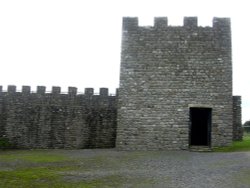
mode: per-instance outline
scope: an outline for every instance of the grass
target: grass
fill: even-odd
[[[212,151],[221,152],[235,152],[246,151],[250,151],[250,135],[249,133],[245,133],[247,134],[244,134],[243,141],[234,141],[231,146],[218,148],[216,148]]]
[[[5,165],[1,168],[0,164],[0,187],[11,188],[17,187],[22,188],[31,188],[36,187],[38,188],[53,187],[57,188],[62,187],[68,188],[75,187],[80,187],[75,183],[71,183],[63,181],[61,173],[65,171],[73,170],[74,162],[69,160],[71,159],[59,153],[55,153],[50,150],[11,150],[7,151],[0,151],[0,163]],[[69,165],[69,161],[70,162],[72,166]]]
[[[0,183],[1,187],[45,187],[50,184],[57,181],[58,180],[58,176],[55,172],[55,170],[43,167],[37,167],[35,168],[31,168],[19,169],[7,171],[0,171],[0,177],[1,181]]]
[[[65,180],[63,176],[65,172],[69,172],[75,169],[71,166],[72,167],[58,167],[52,166],[50,167],[39,167],[25,168],[17,169],[9,171],[0,171],[0,187],[9,188],[51,188],[83,188],[114,187],[118,187],[122,183],[122,179],[118,176],[112,175],[104,177],[100,177],[92,180],[79,181],[75,181]]]
[[[38,163],[50,163],[62,161],[69,160],[65,156],[57,154],[52,154],[51,152],[44,150],[24,150],[14,151],[15,150],[11,151],[0,152],[0,160],[8,162],[9,161],[17,160],[29,162]]]
[[[92,175],[88,178],[88,172],[98,171],[98,168],[107,170],[111,169],[119,168],[120,163],[129,161],[134,158],[139,158],[139,156],[124,156],[122,159],[114,157],[108,158],[104,156],[84,157],[79,158],[71,157],[58,150],[9,150],[7,151],[0,151],[0,187],[9,188],[44,188],[48,187],[59,188],[81,188],[116,187],[120,187],[125,184],[131,184],[142,187],[145,183],[150,184],[154,183],[152,179],[148,178],[128,178],[118,174],[110,174],[108,173],[104,175]]]
[[[82,155],[76,156],[69,155],[69,153],[62,150],[9,150],[1,151],[0,149],[0,187],[9,188],[44,188],[48,187],[59,188],[77,188],[120,187],[127,185],[127,187],[154,187],[158,182],[162,182],[162,178],[160,181],[151,177],[137,176],[139,177],[128,177],[118,172],[130,162],[141,160],[141,158],[146,159],[157,158],[157,152],[131,152],[124,154],[117,155],[112,156],[103,154],[102,155],[86,156]],[[250,134],[245,134],[243,142],[234,142],[232,146],[216,149],[215,151],[229,152],[234,151],[250,151]],[[244,182],[245,184],[249,185],[249,176],[243,172],[236,178]],[[105,174],[99,173],[99,169],[108,171]],[[172,178],[168,177],[164,182],[170,182]],[[132,165],[129,169],[130,171],[136,170]],[[179,157],[181,161],[185,159]]]

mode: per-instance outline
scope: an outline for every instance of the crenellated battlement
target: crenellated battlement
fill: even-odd
[[[183,26],[169,26],[168,23],[168,17],[155,17],[154,20],[154,24],[153,28],[163,28],[174,27],[193,28],[198,27],[198,18],[196,17],[184,17],[183,22]],[[138,17],[124,17],[123,20],[123,30],[133,30],[133,28],[143,28],[143,26],[139,26],[139,22]],[[230,18],[222,18],[214,17],[212,22],[213,26],[211,26],[215,29],[222,28],[230,28]]]
[[[184,17],[184,27],[190,27],[191,28],[199,26],[198,25],[198,21],[197,17]]]
[[[61,87],[52,87],[51,92],[47,91],[45,86],[37,86],[36,92],[32,92],[30,86],[22,86],[21,91],[17,91],[16,86],[12,85],[8,85],[7,91],[3,91],[0,85],[0,138],[6,136],[15,147],[20,148],[107,148],[114,147],[115,145],[116,128],[117,98],[116,96],[110,96],[107,88],[100,88],[98,96],[95,94],[93,88],[86,88],[84,93],[78,93],[76,87],[69,87],[67,93],[61,93]]]
[[[36,91],[31,91],[31,87],[29,86],[22,86],[22,87],[21,91],[17,91],[16,86],[14,85],[8,85],[7,87],[7,91],[3,91],[3,87],[1,85],[0,88],[0,93],[7,93],[11,94],[15,93],[30,94],[52,94],[56,95],[63,94],[63,95],[67,94],[72,96],[73,95],[84,95],[89,96],[93,95],[108,96],[115,96],[118,94],[116,93],[115,95],[110,93],[108,88],[101,88],[100,87],[99,92],[95,92],[94,88],[85,88],[84,92],[78,92],[78,88],[74,87],[68,87],[68,91],[62,93],[61,91],[61,87],[55,86],[54,85],[50,91],[46,91],[46,87],[44,86],[37,86]]]
[[[37,86],[36,91],[32,91],[30,86],[22,86],[20,92],[15,85],[8,85],[6,92],[0,85],[0,138],[8,138],[11,144],[18,148],[106,148],[117,147],[121,149],[155,150],[162,149],[172,150],[187,149],[191,146],[196,144],[209,147],[227,146],[232,142],[232,138],[241,139],[241,98],[232,96],[232,67],[230,18],[213,18],[213,23],[211,27],[198,26],[198,17],[184,17],[182,26],[169,26],[167,17],[155,17],[153,26],[149,27],[139,26],[138,17],[124,17],[123,24],[121,59],[120,86],[115,95],[110,95],[108,88],[100,88],[98,93],[92,88],[85,88],[84,92],[79,92],[77,87],[68,87],[68,92],[62,92],[61,87],[53,86],[49,92],[45,86]]]
[[[207,135],[212,134],[211,146],[225,146],[230,144],[232,140],[232,67],[230,18],[213,18],[212,26],[199,26],[197,17],[184,17],[182,26],[169,26],[167,17],[155,17],[153,26],[139,26],[139,21],[137,17],[125,17],[123,23],[120,78],[118,118],[117,139],[116,143],[118,148],[135,150],[133,149],[188,149],[191,138],[188,133],[193,130],[189,130],[191,107],[208,108],[212,108],[213,122],[211,129],[213,132],[198,137],[203,137],[210,141]]]

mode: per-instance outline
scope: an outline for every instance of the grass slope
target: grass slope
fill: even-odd
[[[231,146],[218,148],[214,149],[214,151],[219,152],[229,152],[250,151],[250,134],[248,133],[249,134],[245,134],[243,138],[243,141],[234,141]]]

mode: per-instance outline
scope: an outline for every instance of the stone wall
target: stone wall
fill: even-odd
[[[128,17],[123,19],[123,27],[120,78],[117,138],[116,144],[118,148],[123,149],[155,150],[160,149],[188,149],[189,145],[189,127],[190,123],[189,118],[190,107],[203,107],[212,108],[211,147],[231,145],[232,139],[232,124],[233,120],[232,111],[232,73],[231,50],[231,40],[230,19],[226,18],[213,18],[213,27],[203,27],[197,26],[197,17],[184,17],[184,26],[168,26],[168,18],[155,18],[154,27],[138,27],[138,18],[130,18]]]
[[[241,96],[233,96],[233,140],[236,141],[241,141],[243,138],[243,129],[242,124],[241,107]]]
[[[20,148],[108,148],[117,146],[118,149],[133,150],[153,150],[164,149],[169,150],[188,149],[190,145],[190,108],[210,108],[212,113],[212,118],[209,147],[227,146],[234,140],[242,139],[241,124],[241,97],[232,97],[232,71],[230,18],[214,18],[212,27],[203,27],[197,26],[197,17],[184,17],[184,26],[168,26],[168,19],[164,17],[155,18],[155,24],[151,27],[138,27],[138,18],[123,18],[123,25],[120,80],[119,96],[109,96],[106,88],[100,88],[100,95],[94,95],[93,88],[87,88],[84,94],[77,94],[77,88],[70,87],[67,94],[62,94],[59,87],[53,87],[51,93],[47,93],[45,87],[39,85],[35,93],[31,92],[29,86],[23,86],[22,91],[17,93],[15,86],[9,86],[7,92],[3,92],[0,86],[0,137],[7,137],[14,146]]]
[[[117,110],[116,103],[116,96],[108,96],[108,89],[104,88],[100,88],[100,95],[94,95],[94,92],[92,88],[88,88],[85,90],[85,94],[77,94],[77,88],[70,87],[67,94],[61,94],[60,87],[53,87],[51,93],[46,93],[46,88],[38,85],[36,93],[30,93],[30,86],[23,86],[22,92],[16,92],[16,86],[9,86],[7,92],[2,92],[2,87],[0,87],[0,137],[7,137],[14,146],[18,148],[106,148],[115,147]]]

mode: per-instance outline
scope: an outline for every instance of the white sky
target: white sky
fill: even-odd
[[[153,25],[153,17],[160,16],[164,16],[168,17],[170,25],[182,25],[184,16],[198,16],[198,25],[205,26],[212,26],[212,17],[231,17],[233,49],[234,87],[234,95],[241,95],[243,102],[243,122],[250,119],[250,90],[249,86],[250,80],[249,72],[250,64],[249,48],[250,40],[250,28],[249,23],[250,13],[247,0],[188,0],[147,0],[93,0],[89,1],[79,0],[0,0],[0,61],[1,65],[0,84],[6,89],[8,85],[16,85],[19,91],[22,85],[30,85],[35,92],[37,84],[47,86],[47,90],[51,90],[51,86],[61,86],[63,91],[67,91],[67,86],[74,86],[78,88],[78,91],[84,91],[84,87],[94,87],[97,93],[99,87],[108,87],[113,94],[119,85],[119,75],[122,16],[134,16],[139,17],[141,25]]]

